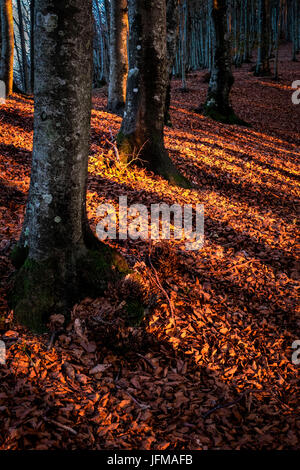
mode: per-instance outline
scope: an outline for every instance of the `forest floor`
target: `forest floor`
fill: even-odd
[[[117,133],[121,120],[105,111],[106,89],[97,90],[94,95],[92,117],[92,133],[88,201],[89,215],[93,228],[97,222],[96,209],[104,201],[117,205],[119,196],[128,195],[128,204],[142,203],[149,207],[151,203],[205,204],[205,245],[200,251],[186,251],[182,241],[167,241],[152,243],[152,268],[147,261],[150,243],[130,240],[114,243],[141,277],[152,301],[141,327],[126,327],[117,315],[123,305],[121,295],[113,285],[103,298],[85,300],[73,308],[71,323],[54,337],[48,334],[37,337],[14,323],[5,298],[13,270],[8,255],[20,232],[29,182],[32,145],[33,100],[16,94],[0,108],[0,210],[1,214],[0,269],[0,337],[7,345],[7,362],[0,367],[0,449],[299,449],[299,367],[292,363],[292,343],[300,337],[297,307],[297,272],[295,248],[297,199],[299,195],[300,107],[292,104],[292,82],[300,78],[300,64],[289,62],[290,48],[283,46],[280,57],[280,81],[254,77],[248,64],[236,70],[232,101],[237,114],[253,127],[224,126],[193,112],[194,108],[204,101],[208,84],[203,83],[204,72],[191,73],[188,78],[188,93],[181,93],[179,80],[174,80],[171,105],[173,128],[166,128],[166,145],[173,160],[187,178],[197,185],[197,189],[186,190],[173,187],[163,180],[143,170],[121,168],[113,164],[114,156],[110,132]]]

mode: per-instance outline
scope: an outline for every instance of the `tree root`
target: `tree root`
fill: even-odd
[[[45,332],[51,315],[59,313],[65,316],[66,320],[70,317],[70,312],[74,304],[87,297],[94,298],[103,295],[110,283],[114,284],[120,283],[125,276],[132,273],[123,257],[114,250],[100,242],[95,242],[94,249],[85,248],[57,254],[39,262],[27,257],[20,268],[20,261],[24,255],[24,248],[14,248],[14,259],[17,259],[19,268],[15,275],[14,286],[10,296],[9,303],[14,312],[17,321],[37,333]],[[128,315],[128,320],[130,323],[130,317],[135,318],[135,311],[140,318],[144,309],[142,296],[136,293],[132,296],[128,296],[125,300],[125,310]],[[135,279],[137,293],[140,287]],[[20,255],[16,256],[19,250]]]

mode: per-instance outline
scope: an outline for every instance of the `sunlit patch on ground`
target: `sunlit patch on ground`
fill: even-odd
[[[142,328],[129,328],[117,319],[121,301],[119,292],[113,286],[104,299],[88,299],[75,307],[67,332],[57,334],[53,346],[50,334],[38,339],[12,324],[5,324],[8,311],[5,295],[12,270],[8,257],[9,248],[20,233],[29,181],[32,144],[32,101],[15,96],[0,109],[0,208],[1,216],[0,271],[2,279],[0,306],[0,328],[18,330],[19,337],[7,339],[8,351],[7,366],[0,368],[0,415],[3,429],[0,438],[0,449],[52,449],[59,448],[130,449],[134,448],[155,449],[285,449],[298,447],[297,413],[299,401],[298,370],[291,360],[293,340],[299,339],[299,318],[297,310],[296,211],[299,198],[299,134],[300,108],[291,103],[291,83],[296,77],[297,64],[281,60],[281,83],[254,78],[245,66],[236,72],[236,83],[233,93],[233,105],[240,117],[251,124],[251,128],[220,125],[195,113],[193,109],[204,101],[207,86],[202,81],[203,73],[195,73],[188,79],[189,93],[180,93],[178,80],[173,83],[172,117],[173,129],[166,129],[166,146],[177,167],[196,185],[195,189],[185,190],[169,186],[167,182],[143,170],[118,168],[111,139],[118,131],[121,120],[105,111],[106,93],[104,88],[95,92],[92,118],[92,136],[89,175],[88,210],[91,223],[95,230],[97,206],[104,201],[117,205],[119,196],[127,195],[129,204],[139,202],[149,207],[151,203],[205,204],[205,245],[200,251],[186,252],[182,242],[159,242],[151,248],[152,269],[148,262],[149,243],[128,241],[112,242],[140,274],[151,300]],[[155,281],[155,274],[159,278],[163,291]],[[98,373],[92,372],[96,365],[101,365]]]

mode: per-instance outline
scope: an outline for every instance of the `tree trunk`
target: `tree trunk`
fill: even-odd
[[[298,49],[297,51],[298,39],[298,32],[299,34],[298,27],[298,7],[297,0],[292,0],[291,8],[291,12],[292,32],[292,61],[296,62],[297,61],[297,57]]]
[[[270,19],[270,15],[269,0],[259,0],[258,5],[258,41],[259,43],[258,48],[257,61],[255,73],[255,76],[266,76],[271,74],[270,70],[269,61],[269,41]]]
[[[172,126],[170,114],[171,93],[171,89],[172,71],[176,55],[177,44],[179,32],[179,0],[167,0],[167,57],[168,77],[169,79],[167,87],[166,97],[165,112],[165,116],[164,120],[166,125],[170,127]]]
[[[182,91],[187,91],[186,80],[186,73],[187,51],[187,0],[184,0],[183,3],[182,7],[181,30],[181,73],[182,87]]]
[[[282,2],[282,0],[277,0],[276,11],[276,29],[275,50],[274,71],[274,79],[277,80],[279,79],[278,70],[279,47],[280,40],[281,22]]]
[[[30,5],[30,90],[33,94],[34,86],[34,27],[35,19],[34,15],[35,7],[35,0],[31,0]]]
[[[13,73],[14,51],[14,42],[13,19],[12,0],[1,0],[1,25],[2,41],[1,56],[0,79],[5,83],[6,91],[6,97],[8,97],[12,94],[13,90]]]
[[[21,268],[17,274],[12,301],[16,317],[21,322],[37,331],[41,330],[52,312],[65,314],[80,295],[86,295],[94,287],[102,292],[110,275],[109,266],[114,263],[114,254],[101,244],[102,250],[96,252],[89,249],[98,246],[88,227],[85,208],[91,107],[92,73],[92,0],[66,0],[62,3],[51,0],[35,0],[35,101],[33,158],[30,187],[23,230],[19,243],[13,254],[13,261]]]
[[[167,84],[168,80],[166,26],[166,0],[150,0],[146,2],[139,0],[128,0],[129,12],[130,37],[129,46],[129,71],[127,85],[126,105],[121,129],[117,139],[121,158],[124,163],[138,158],[137,162],[172,182],[186,187],[188,184],[184,177],[180,175],[171,161],[164,146],[164,120]]]
[[[245,34],[244,41],[244,52],[243,61],[244,63],[248,63],[250,62],[249,53],[250,34],[249,25],[249,9],[248,0],[244,0],[244,36]]]
[[[22,59],[23,81],[24,89],[25,93],[28,93],[30,89],[29,72],[27,57],[26,47],[25,36],[23,18],[23,14],[22,9],[21,0],[17,0],[18,15],[19,21],[19,30],[21,46]]]
[[[211,75],[206,102],[204,106],[204,113],[215,120],[231,124],[242,124],[243,122],[235,115],[230,103],[230,93],[234,80],[231,68],[230,36],[228,32],[227,23],[227,0],[210,0],[212,39],[212,43],[213,57]]]
[[[127,41],[128,33],[128,25],[127,0],[111,0],[110,23],[110,69],[108,95],[108,111],[118,114],[123,114],[126,97],[126,88],[128,69]]]

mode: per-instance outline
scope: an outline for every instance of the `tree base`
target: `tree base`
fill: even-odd
[[[251,127],[252,126],[237,116],[234,111],[230,106],[227,110],[228,111],[221,111],[217,108],[214,106],[209,106],[205,105],[201,108],[197,108],[196,107],[195,112],[202,113],[206,116],[218,122],[231,125],[239,125],[247,127]]]
[[[120,131],[117,137],[117,142],[121,163],[126,164],[134,163],[138,166],[146,168],[151,171],[167,180],[170,184],[187,189],[192,187],[191,183],[180,173],[172,162],[163,146],[159,143],[142,143],[137,146],[137,138],[133,135],[125,135]]]
[[[254,75],[256,77],[268,77],[272,76],[272,73],[270,69],[266,69],[256,70],[255,68]]]
[[[50,316],[54,313],[61,313],[68,319],[72,306],[86,297],[95,297],[103,295],[110,282],[115,284],[121,281],[125,276],[131,272],[124,258],[115,251],[101,243],[101,250],[86,249],[79,254],[75,251],[67,256],[69,261],[66,265],[61,263],[61,257],[51,258],[40,262],[27,258],[22,266],[15,275],[14,287],[9,300],[10,305],[14,310],[17,321],[37,333],[45,332]],[[137,295],[134,298],[129,298],[125,308],[129,310],[128,315],[132,317],[132,305],[139,305],[139,311],[143,310],[141,296]],[[16,248],[13,257],[20,263],[24,253],[24,248]],[[139,291],[138,284],[135,291]]]
[[[125,108],[125,103],[123,102],[119,102],[115,103],[108,103],[107,108],[107,112],[114,114],[118,116],[123,117]]]
[[[166,111],[165,114],[164,120],[164,124],[166,127],[173,128],[173,126],[171,118],[169,111]]]

